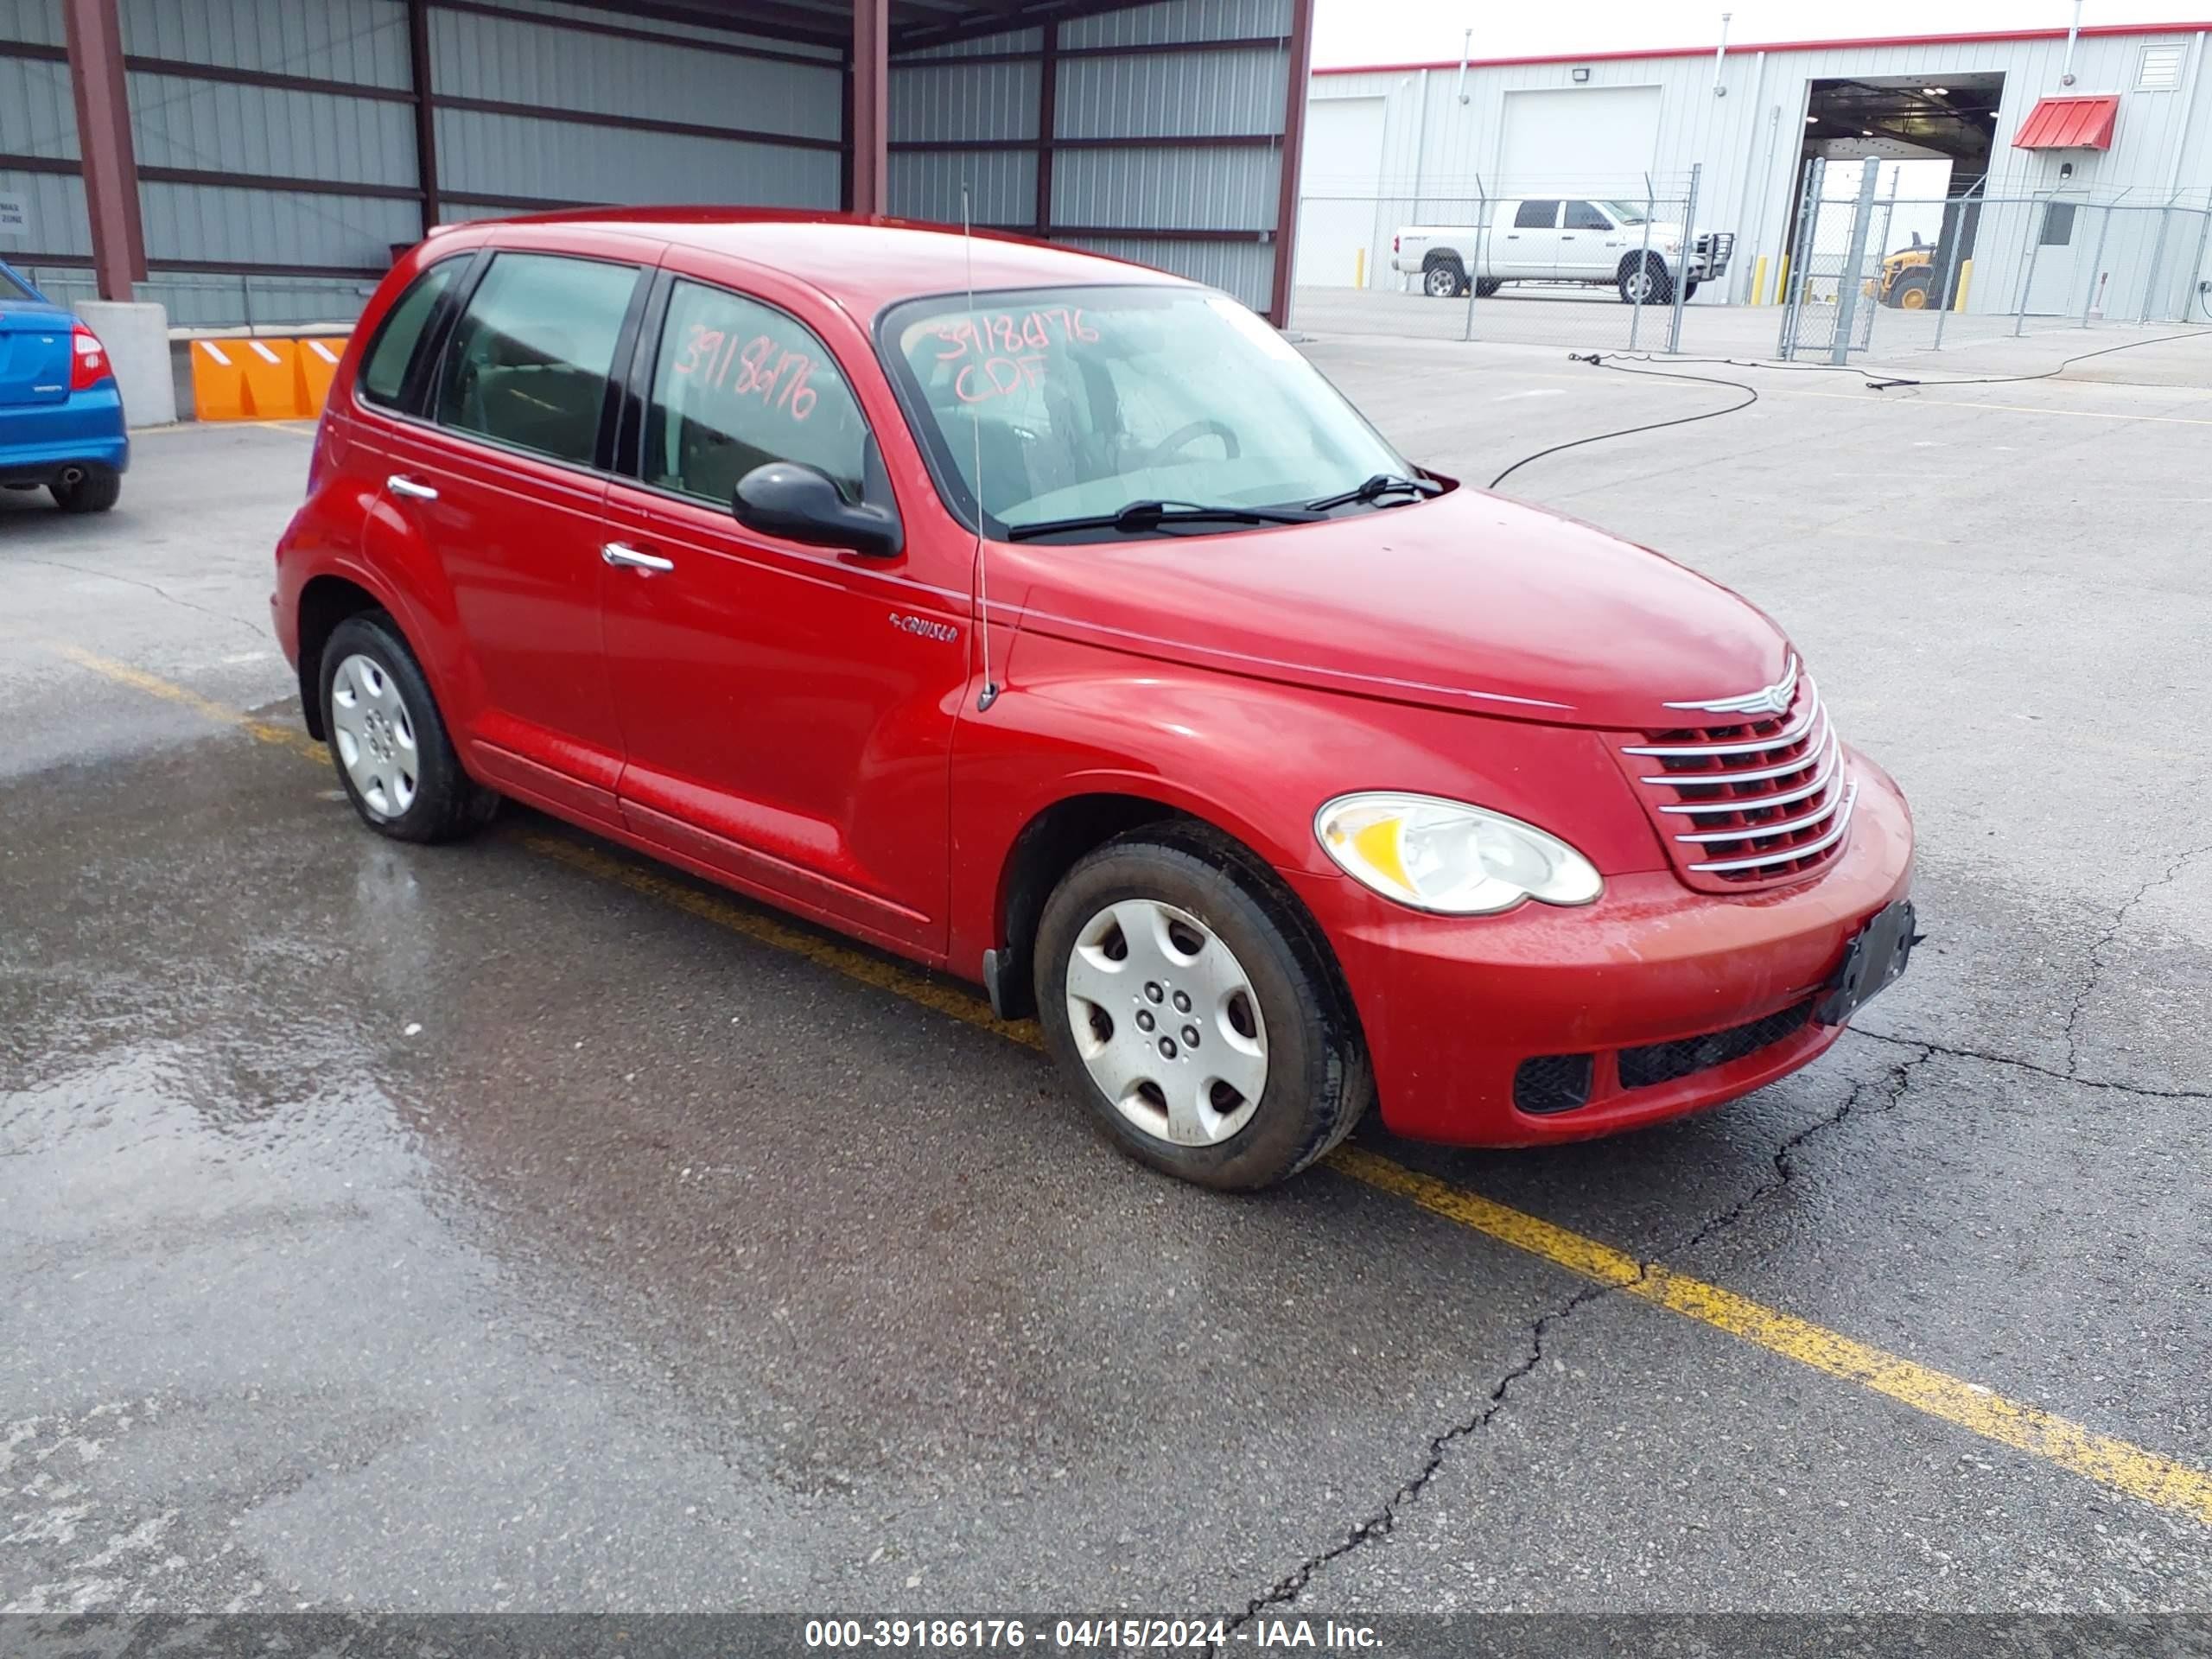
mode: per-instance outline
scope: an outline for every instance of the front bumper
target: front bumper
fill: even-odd
[[[1861,791],[1845,852],[1811,882],[1744,897],[1694,893],[1666,870],[1612,877],[1597,904],[1575,910],[1529,903],[1501,916],[1458,918],[1424,915],[1386,901],[1348,878],[1285,873],[1332,941],[1363,1024],[1386,1125],[1406,1136],[1467,1145],[1518,1146],[1589,1138],[1687,1114],[1748,1093],[1807,1064],[1836,1040],[1842,1028],[1791,1018],[1836,972],[1849,941],[1876,912],[1909,890],[1913,851],[1910,812],[1892,779],[1855,753],[1850,761]],[[1621,1052],[1734,1031],[1773,1015],[1781,1036],[1746,1052],[1661,1082],[1624,1083]],[[1586,1103],[1540,1115],[1516,1105],[1516,1077],[1524,1061],[1557,1056],[1590,1057]]]

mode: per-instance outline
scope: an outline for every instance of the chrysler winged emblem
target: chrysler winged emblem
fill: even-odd
[[[1666,702],[1665,708],[1721,714],[1755,715],[1780,715],[1787,712],[1793,702],[1799,672],[1799,661],[1793,654],[1788,660],[1783,674],[1777,682],[1748,693],[1721,698]]]

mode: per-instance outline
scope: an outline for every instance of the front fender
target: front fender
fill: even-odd
[[[1051,807],[1073,797],[1117,793],[1160,804],[1212,824],[1282,871],[1328,879],[1338,874],[1312,831],[1314,812],[1330,798],[1362,788],[1408,790],[1475,802],[1538,824],[1571,841],[1606,874],[1666,868],[1663,851],[1599,733],[1459,713],[1300,687],[1145,658],[1030,630],[1020,634],[1005,673],[1005,690],[986,714],[964,715],[955,735],[950,805],[952,964],[963,969],[997,944],[1003,880],[1021,831]]]

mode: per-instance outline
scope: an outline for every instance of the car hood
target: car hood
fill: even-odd
[[[989,575],[1000,620],[1101,646],[1298,684],[1494,715],[1618,729],[1672,726],[1685,718],[1667,702],[1727,698],[1780,679],[1790,652],[1779,627],[1740,596],[1657,554],[1573,520],[1465,486],[1416,505],[1355,513],[1306,526],[1068,544],[993,544]]]

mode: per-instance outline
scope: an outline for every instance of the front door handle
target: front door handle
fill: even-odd
[[[608,566],[632,568],[650,572],[666,573],[675,569],[674,561],[664,557],[641,551],[619,543],[603,544],[601,551],[602,559]]]
[[[405,475],[395,474],[386,479],[386,487],[392,494],[427,501],[434,501],[439,499],[439,492],[435,487],[418,482]]]

